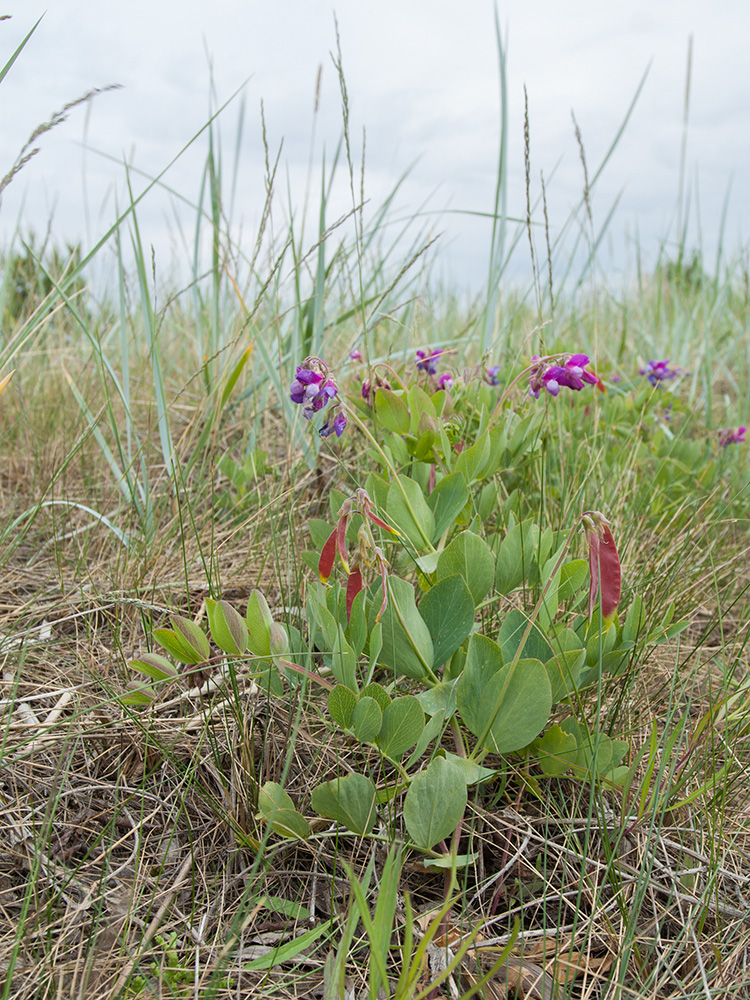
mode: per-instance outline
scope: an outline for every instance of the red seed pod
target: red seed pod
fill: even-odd
[[[320,579],[324,583],[327,581],[331,574],[335,557],[337,544],[337,529],[334,529],[324,545],[320,556],[318,570]]]
[[[584,519],[589,549],[590,586],[589,597],[589,617],[592,617],[598,596],[603,620],[608,623],[613,617],[619,604],[621,593],[621,569],[617,549],[608,523],[599,512],[590,512]]]
[[[362,576],[359,567],[355,567],[350,573],[347,581],[346,596],[346,606],[347,622],[350,618],[352,605],[357,595],[363,588]]]

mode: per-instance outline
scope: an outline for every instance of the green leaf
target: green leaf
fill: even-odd
[[[406,751],[416,744],[425,726],[425,716],[417,698],[411,694],[394,699],[382,714],[382,725],[376,742],[385,756],[395,761],[399,761]]]
[[[437,568],[437,578],[441,580],[458,573],[464,578],[476,607],[485,598],[492,586],[495,573],[494,558],[488,545],[478,536],[469,530],[459,533],[441,554]]]
[[[271,628],[274,623],[273,617],[263,594],[258,589],[253,589],[248,600],[246,619],[250,648],[255,656],[261,657],[270,655]]]
[[[379,659],[384,666],[397,674],[419,679],[429,676],[434,660],[432,640],[427,626],[417,610],[413,587],[400,577],[390,576],[388,580],[388,603],[380,622],[382,641]],[[377,613],[377,609],[371,606],[373,615]]]
[[[340,726],[346,729],[351,725],[351,719],[353,710],[357,703],[357,699],[355,693],[345,685],[339,684],[334,687],[329,693],[328,698],[328,709],[332,719]]]
[[[600,733],[591,733],[585,724],[581,724],[575,719],[571,717],[561,723],[562,730],[574,738],[576,747],[575,768],[584,769],[593,777],[606,773],[613,765],[619,764],[621,757],[613,761],[613,754],[615,750],[615,743],[607,735]],[[621,742],[617,740],[619,749]]]
[[[156,696],[156,692],[151,686],[139,681],[131,681],[127,683],[128,692],[119,698],[120,702],[125,705],[142,706],[152,704]]]
[[[326,541],[332,533],[333,527],[329,522],[318,518],[312,518],[307,521],[307,526],[310,533],[311,541],[318,557]]]
[[[373,682],[367,685],[361,692],[360,697],[369,697],[374,699],[378,704],[383,712],[391,702],[391,697],[381,685]]]
[[[643,638],[645,626],[645,612],[642,598],[639,596],[635,596],[624,625],[622,635],[623,645],[635,645],[638,640]]]
[[[273,831],[282,836],[300,839],[305,839],[310,836],[310,829],[309,825],[302,815],[296,810],[291,799],[282,786],[275,782],[269,780],[259,789],[258,802],[258,808],[264,820],[271,823]]]
[[[433,514],[424,497],[422,489],[417,481],[404,476],[399,476],[397,481],[393,481],[389,487],[386,509],[388,515],[396,526],[411,542],[419,552],[428,547],[435,534],[435,520]]]
[[[270,969],[288,962],[311,945],[326,932],[332,933],[333,923],[324,922],[314,928],[305,932],[298,937],[274,949],[268,953],[243,965],[243,971],[254,971]]]
[[[508,594],[527,580],[533,567],[536,555],[536,544],[540,529],[530,520],[514,526],[506,535],[500,544],[496,559],[495,586],[499,593]]]
[[[459,768],[444,758],[436,757],[425,770],[416,775],[412,781],[404,802],[404,820],[409,837],[418,848],[427,851],[452,834],[463,817],[467,802],[467,785]]]
[[[482,766],[471,760],[446,752],[444,757],[453,764],[460,770],[467,785],[468,786],[481,784],[496,777],[500,773],[496,770]]]
[[[429,744],[441,734],[444,728],[446,715],[442,712],[435,714],[427,721],[421,734],[413,750],[404,765],[405,771],[409,772],[416,763],[424,754]]]
[[[474,625],[475,607],[474,600],[462,575],[453,575],[441,580],[425,594],[419,606],[419,613],[427,626],[433,642],[433,663],[438,665],[445,663],[470,634]]]
[[[557,652],[552,658],[545,662],[545,667],[550,681],[553,705],[576,692],[581,684],[586,664],[586,655],[584,650],[566,650]]]
[[[409,388],[408,393],[408,403],[411,414],[410,432],[415,435],[419,427],[420,421],[423,415],[433,419],[437,417],[437,412],[434,404],[431,399],[423,389],[417,383],[413,383]]]
[[[457,679],[449,681],[443,681],[424,691],[419,693],[417,697],[426,715],[433,716],[441,713],[448,719],[456,710],[456,697]]]
[[[248,628],[246,623],[234,608],[224,600],[217,601],[207,598],[206,603],[212,639],[223,651],[231,655],[240,655],[245,652],[248,644]]]
[[[373,742],[381,731],[383,713],[377,701],[370,697],[361,697],[354,707],[351,718],[351,727],[356,738],[361,742]]]
[[[375,394],[375,412],[379,421],[386,429],[398,434],[407,434],[410,426],[410,415],[408,407],[402,397],[391,390],[378,388]]]
[[[543,664],[537,659],[522,659],[517,662],[511,674],[511,664],[495,669],[502,656],[500,649],[486,637],[475,635],[470,641],[467,661],[458,688],[458,710],[466,726],[480,739],[487,729],[484,745],[492,752],[509,753],[525,746],[538,735],[548,721],[552,705],[550,682]]]
[[[375,788],[371,781],[362,774],[352,773],[343,778],[338,778],[320,785],[313,789],[311,800],[312,807],[321,815],[340,823],[359,836],[369,834],[373,827],[376,819],[375,806]]]
[[[260,897],[256,896],[252,898],[252,905],[260,904],[262,908],[273,912],[282,914],[294,920],[299,921],[309,920],[310,914],[309,910],[297,902],[286,899],[284,897],[264,895]]]
[[[433,541],[439,539],[445,531],[462,511],[469,499],[469,492],[464,477],[457,472],[445,477],[437,483],[436,487],[426,498],[427,502],[434,514],[435,523]]]
[[[534,745],[539,753],[539,765],[544,774],[551,777],[559,776],[567,772],[575,762],[578,754],[576,737],[567,733],[558,725],[552,725]]]
[[[161,655],[156,653],[146,653],[137,659],[129,661],[129,666],[133,669],[148,676],[153,679],[159,681],[172,680],[178,676],[178,671],[171,662]]]
[[[578,592],[589,579],[589,568],[588,561],[583,559],[576,559],[565,562],[561,568],[560,581],[558,592],[558,601],[563,602]]]
[[[331,671],[338,682],[347,686],[353,691],[357,692],[356,675],[357,658],[352,648],[346,640],[343,628],[339,625],[331,656]]]
[[[190,642],[180,633],[173,629],[165,628],[155,628],[152,633],[154,638],[173,658],[182,663],[193,665],[203,662],[210,656],[210,649],[206,656],[200,655]],[[203,638],[206,639],[206,647],[208,642],[204,634]]]
[[[491,456],[490,440],[486,434],[482,434],[473,446],[463,450],[459,455],[455,464],[455,471],[462,474],[470,485],[475,481],[481,478]]]
[[[512,609],[506,616],[502,624],[498,637],[498,642],[502,650],[504,660],[509,663],[515,656],[528,624],[528,617],[518,609]],[[520,655],[524,658],[532,658],[547,662],[553,655],[553,650],[544,634],[537,626],[533,624]]]

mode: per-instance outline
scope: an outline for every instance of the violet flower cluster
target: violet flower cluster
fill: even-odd
[[[591,363],[588,355],[581,353],[577,354],[555,356],[551,358],[537,359],[537,364],[532,368],[529,381],[530,386],[529,393],[533,398],[539,398],[541,390],[544,389],[555,398],[563,387],[576,391],[582,390],[585,384],[600,385],[600,380],[596,374],[585,369]],[[561,361],[562,363],[550,363],[550,361]]]
[[[436,374],[439,360],[444,350],[438,348],[430,351],[419,349],[416,352],[417,360],[416,365],[419,370],[424,371],[431,375]]]
[[[296,369],[296,375],[290,386],[290,399],[296,404],[303,405],[303,415],[308,420],[333,401],[326,420],[319,430],[321,437],[327,437],[334,433],[340,438],[348,422],[338,399],[338,388],[334,379],[329,377],[328,367],[320,358],[307,358]]]
[[[734,430],[728,428],[717,430],[718,438],[720,446],[725,447],[730,444],[739,443],[744,443],[747,429],[744,425]]]
[[[650,360],[644,367],[639,370],[639,374],[645,375],[652,386],[656,386],[667,380],[675,378],[679,374],[680,368],[669,368],[669,358],[661,361]]]

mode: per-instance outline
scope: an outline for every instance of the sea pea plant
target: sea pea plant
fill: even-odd
[[[617,616],[621,595],[620,562],[610,524],[600,511],[583,511],[566,530],[521,518],[517,504],[501,500],[497,484],[535,450],[546,414],[519,391],[525,380],[529,399],[604,386],[584,353],[538,357],[500,391],[499,366],[439,374],[445,351],[418,351],[412,374],[381,363],[368,371],[358,392],[345,397],[324,360],[308,357],[297,367],[289,396],[323,437],[359,433],[371,471],[351,494],[330,492],[331,519],[308,522],[313,545],[304,558],[318,574],[304,598],[307,625],[301,630],[276,620],[261,592],[252,591],[244,617],[225,601],[207,601],[210,632],[178,615],[152,635],[169,656],[151,652],[130,663],[151,682],[135,682],[123,701],[148,707],[160,697],[159,686],[179,680],[178,662],[217,685],[232,679],[242,664],[271,694],[306,681],[327,690],[327,713],[344,740],[363,747],[362,766],[312,788],[310,806],[362,837],[402,816],[408,843],[438,857],[448,836],[458,838],[470,787],[505,777],[512,757],[542,778],[564,774],[618,788],[633,777],[623,761],[629,745],[604,733],[586,715],[580,693],[607,674],[620,674],[645,645],[664,641],[681,629],[669,610],[657,627],[647,630],[643,601],[635,596],[623,621]],[[305,838],[311,830],[302,812],[280,785],[269,781],[258,790],[258,812],[280,836]],[[573,547],[583,533],[589,559],[576,558]],[[441,746],[445,732],[451,733],[452,752]]]

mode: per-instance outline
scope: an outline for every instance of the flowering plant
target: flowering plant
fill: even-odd
[[[719,429],[717,433],[720,445],[724,447],[734,443],[744,443],[747,428],[744,425],[734,430],[730,428]]]
[[[537,363],[531,368],[529,380],[529,395],[538,399],[542,388],[553,396],[557,396],[562,386],[577,391],[583,390],[584,384],[597,385],[600,389],[604,387],[599,378],[594,372],[585,369],[591,363],[588,355],[581,353],[558,356],[561,363],[553,364],[549,363],[556,358],[535,359]]]
[[[639,374],[645,375],[652,386],[656,386],[665,381],[673,379],[679,374],[680,368],[669,368],[669,359],[658,361],[650,360],[643,368],[639,369]]]
[[[321,436],[326,437],[333,433],[340,437],[346,426],[347,420],[338,397],[338,387],[335,379],[330,377],[328,367],[320,358],[308,357],[296,369],[296,375],[290,386],[290,399],[296,404],[302,405],[304,417],[309,420],[332,401],[326,422],[318,429]]]

